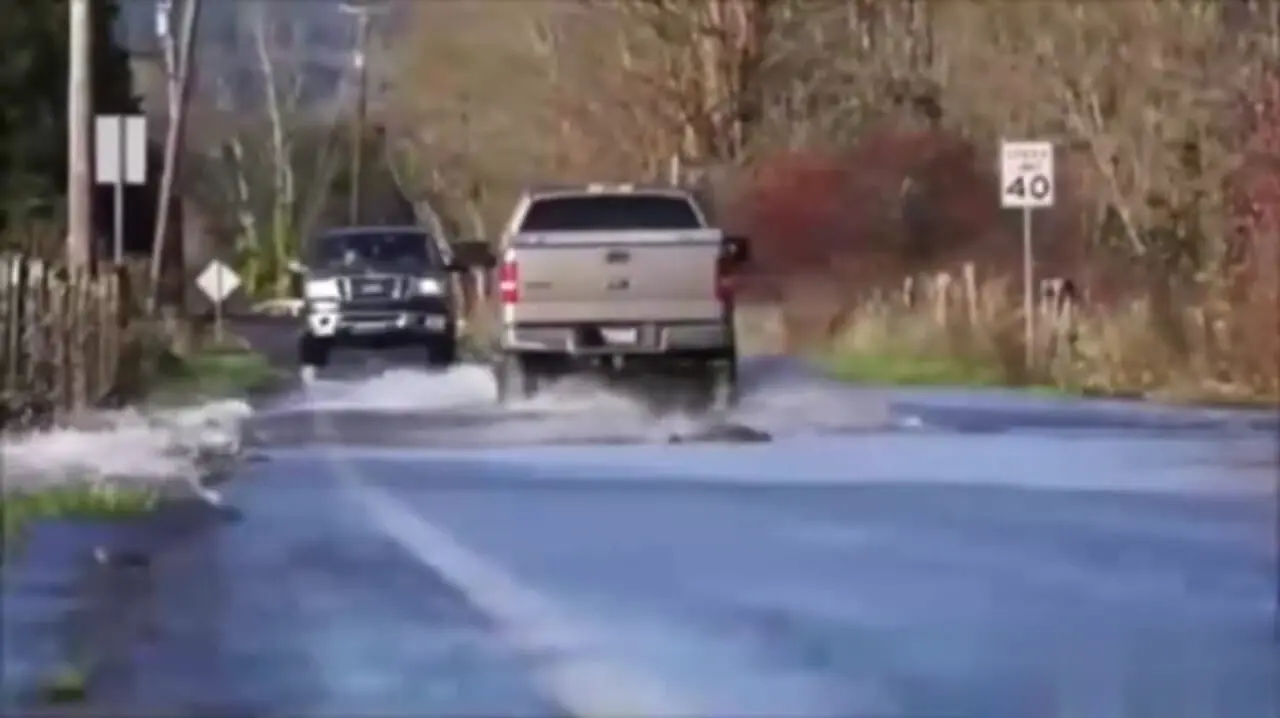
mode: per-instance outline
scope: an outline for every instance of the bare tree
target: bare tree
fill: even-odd
[[[1260,53],[1274,32],[1229,30],[1220,6],[1188,0],[1135,0],[1121,4],[1066,0],[1032,0],[1011,6],[972,1],[880,3],[861,0],[554,0],[501,6],[479,3],[424,3],[418,10],[412,39],[406,37],[396,92],[398,135],[419,184],[447,197],[473,233],[488,234],[518,185],[547,175],[561,179],[663,177],[675,155],[689,164],[746,164],[783,148],[849,147],[880,120],[956,130],[991,150],[999,136],[1041,136],[1059,140],[1081,184],[1098,237],[1137,257],[1162,256],[1165,266],[1195,259],[1205,237],[1226,235],[1221,185],[1241,162],[1231,120],[1232,109],[1257,81]]]
[[[1244,159],[1234,116],[1257,82],[1262,65],[1247,34],[1228,28],[1217,4],[1138,0],[1117,4],[1082,2],[1033,2],[996,9],[974,2],[953,3],[950,27],[965,30],[944,39],[945,50],[958,61],[950,72],[949,103],[963,108],[968,125],[1056,138],[1087,168],[1082,177],[1087,193],[1095,198],[1101,238],[1134,255],[1170,267],[1209,260],[1217,240],[1227,236],[1223,185]]]
[[[342,164],[336,125],[341,121],[347,83],[339,83],[339,95],[316,101],[307,90],[314,79],[306,57],[281,45],[294,28],[286,4],[238,3],[235,8],[248,46],[246,62],[211,76],[217,100],[211,117],[206,117],[209,139],[217,149],[210,165],[213,189],[235,220],[236,248],[250,291],[282,295],[288,291],[287,262],[297,254],[300,237],[308,233],[320,217],[330,199],[335,177]]]
[[[529,0],[519,3],[414,3],[405,24],[407,28],[384,65],[394,69],[387,78],[389,89],[381,112],[392,167],[406,195],[420,206],[444,213],[442,223],[476,237],[491,236],[521,186],[552,174],[556,149],[553,141],[557,121],[551,102],[551,86],[538,60],[535,42],[527,28],[560,9],[558,0]]]
[[[422,193],[442,198],[449,211],[476,236],[490,235],[520,186],[542,180],[665,178],[673,156],[693,165],[738,161],[746,156],[762,116],[764,47],[773,13],[765,0],[722,2],[567,2],[531,1],[517,4],[421,3],[414,10],[413,31],[401,41],[387,122],[392,136],[403,150],[393,153],[402,163],[398,173]]]
[[[652,177],[663,175],[673,154],[693,164],[736,162],[747,156],[763,113],[766,89],[763,85],[766,44],[772,29],[775,3],[757,0],[675,2],[670,0],[589,1],[538,28],[544,41],[542,55],[557,86],[557,109],[568,121],[564,130],[588,143],[590,157],[625,155],[617,158],[633,172]],[[626,132],[626,144],[616,142],[619,131]]]

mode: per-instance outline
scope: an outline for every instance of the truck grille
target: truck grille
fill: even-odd
[[[403,292],[403,281],[397,278],[375,277],[353,277],[343,279],[341,287],[344,299],[357,301],[372,300],[390,300],[399,299]]]

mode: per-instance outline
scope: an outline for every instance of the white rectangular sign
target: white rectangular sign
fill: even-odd
[[[1001,140],[1001,207],[1008,209],[1035,209],[1052,207],[1055,199],[1054,166],[1054,144],[1046,141],[1015,141]]]
[[[146,119],[141,115],[97,115],[95,119],[95,157],[96,183],[111,185],[122,184],[141,185],[146,183]]]
[[[160,0],[155,7],[155,33],[158,38],[164,40],[169,37],[170,25],[170,18],[172,14],[172,5],[171,0]]]

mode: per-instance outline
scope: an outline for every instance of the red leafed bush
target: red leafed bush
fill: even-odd
[[[759,280],[780,279],[819,272],[836,277],[854,294],[879,286],[897,285],[903,276],[975,260],[988,271],[1016,271],[1021,265],[1020,216],[999,209],[995,153],[982,151],[960,136],[938,131],[891,131],[871,132],[855,146],[839,153],[787,153],[760,163],[724,213],[727,225],[754,238],[755,255],[754,272]],[[1059,271],[1078,245],[1076,227],[1062,225],[1063,213],[1039,213],[1036,222],[1052,221],[1037,230],[1037,257],[1042,269]]]
[[[754,238],[755,268],[768,273],[784,273],[821,267],[829,256],[829,249],[839,236],[839,226],[844,214],[840,204],[845,171],[838,160],[814,153],[794,153],[773,158],[757,167],[739,195],[731,199],[725,219],[727,225]]]
[[[1253,385],[1280,391],[1280,279],[1280,74],[1271,73],[1256,91],[1249,109],[1244,163],[1235,183],[1238,236],[1239,247],[1235,253],[1237,282],[1233,289],[1232,323],[1235,335],[1245,340],[1243,349]]]
[[[1280,181],[1280,76],[1273,74],[1265,79],[1255,96],[1249,114],[1249,132],[1243,169],[1238,185],[1241,199],[1237,204],[1237,224],[1243,246],[1241,259],[1245,264],[1245,279],[1254,289],[1273,296],[1280,287]]]

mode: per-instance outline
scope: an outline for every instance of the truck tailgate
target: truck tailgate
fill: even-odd
[[[601,233],[575,232],[517,235],[510,241],[508,258],[516,261],[519,300],[507,309],[516,323],[626,322],[631,321],[670,322],[716,321],[722,317],[722,305],[716,295],[716,271],[722,236],[720,230],[687,230],[675,232],[634,231]]]

